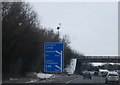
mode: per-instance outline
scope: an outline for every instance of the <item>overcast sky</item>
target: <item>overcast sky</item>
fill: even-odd
[[[50,27],[54,29],[55,32],[57,32],[56,26],[57,27],[59,22],[61,23],[61,27],[60,31],[61,37],[65,34],[68,35],[71,42],[70,45],[72,49],[76,49],[75,50],[88,56],[97,55],[118,55],[118,7],[117,2],[56,2],[58,3],[52,2],[44,2],[46,3],[40,2],[32,2],[29,4],[33,5],[33,9],[36,11],[41,22],[41,25],[48,28]]]

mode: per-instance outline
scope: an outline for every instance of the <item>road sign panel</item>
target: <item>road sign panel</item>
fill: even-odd
[[[44,45],[44,71],[47,72],[63,72],[64,70],[64,44],[62,43],[55,42],[57,43],[53,42],[46,42]]]

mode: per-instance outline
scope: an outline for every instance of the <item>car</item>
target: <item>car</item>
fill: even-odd
[[[107,76],[106,77],[105,83],[116,82],[114,83],[119,83],[119,74],[116,72],[108,72]]]
[[[120,78],[120,70],[115,70],[119,75]]]
[[[102,76],[105,77],[107,76],[108,72],[102,72]]]
[[[90,73],[91,72],[84,72],[83,75],[83,79],[87,79],[85,78],[89,79],[92,79],[92,77]]]
[[[101,77],[106,77],[106,75],[107,75],[109,71],[106,69],[100,69],[99,71],[99,75],[103,76]]]
[[[98,71],[95,71],[94,74],[94,76],[98,76]]]

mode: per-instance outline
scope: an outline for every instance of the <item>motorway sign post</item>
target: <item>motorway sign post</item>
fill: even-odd
[[[64,44],[63,43],[55,42],[46,42],[44,45],[44,71],[47,72],[57,72],[55,73],[59,72],[57,73],[62,72],[64,71]]]

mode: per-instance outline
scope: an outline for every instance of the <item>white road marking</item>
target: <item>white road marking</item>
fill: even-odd
[[[71,80],[65,83],[66,84],[67,84],[77,79],[79,77],[76,78]]]

